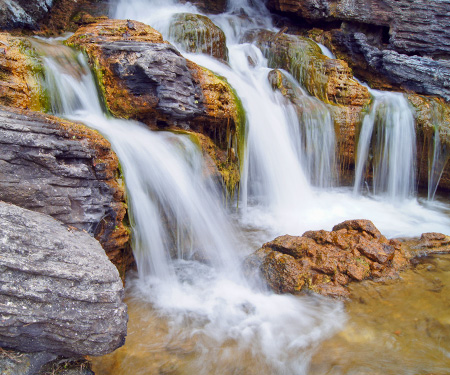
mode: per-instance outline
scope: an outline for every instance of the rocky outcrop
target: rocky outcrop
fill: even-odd
[[[49,11],[54,0],[0,0],[0,29],[26,28],[33,29],[37,29],[40,21],[42,20]]]
[[[300,19],[328,30],[333,29],[325,39],[331,43],[325,43],[338,57],[347,61],[352,67],[358,77],[370,83],[372,87],[381,89],[391,86],[405,90],[412,90],[422,94],[439,95],[450,101],[450,88],[449,84],[450,70],[448,59],[450,48],[450,15],[448,11],[450,0],[417,1],[401,0],[359,0],[353,1],[317,0],[270,0],[268,5],[273,10],[291,15],[296,20]]]
[[[256,252],[247,259],[246,264],[251,269],[257,268],[270,287],[278,293],[296,293],[308,289],[321,294],[336,297],[348,297],[349,293],[345,287],[350,281],[360,281],[371,278],[394,277],[400,269],[408,264],[407,258],[399,241],[386,239],[369,220],[350,220],[336,225],[331,232],[322,230],[305,232],[301,237],[285,235],[265,244]]]
[[[37,56],[29,40],[24,38],[14,37],[6,33],[0,33],[0,105],[12,106],[18,108],[37,110],[45,109],[47,105],[45,94],[40,85],[39,82],[42,77],[43,68],[40,60]]]
[[[289,71],[311,95],[315,96],[327,104],[333,118],[336,132],[338,161],[342,182],[350,183],[351,177],[347,172],[352,169],[355,163],[356,137],[363,113],[363,108],[371,101],[368,89],[354,80],[352,71],[344,61],[335,59],[330,59],[322,54],[319,46],[310,39],[295,35],[285,34],[277,34],[273,32],[259,30],[250,32],[246,36],[247,40],[256,42],[268,59],[269,66],[273,68],[281,68]]]
[[[226,38],[224,32],[218,27],[207,17],[202,15],[186,13],[180,13],[174,16],[169,31],[170,39],[178,46],[187,52],[196,53],[201,53],[209,55],[223,61],[228,61],[228,51],[226,45]]]
[[[123,273],[131,260],[131,255],[128,247],[129,233],[123,223],[126,212],[124,188],[119,177],[118,161],[109,144],[99,133],[84,126],[30,111],[19,112],[0,106],[0,200],[49,215],[77,229],[86,231],[98,239],[111,259]]]
[[[124,292],[122,283],[117,270],[109,261],[99,243],[88,234],[71,228],[46,215],[24,209],[5,203],[0,203],[0,246],[1,250],[0,265],[0,317],[0,347],[9,348],[29,352],[46,352],[65,356],[104,355],[123,345],[126,332],[127,315],[126,306],[123,301]]]
[[[361,24],[369,30],[372,25],[372,33],[378,26],[384,35],[380,35],[380,42],[384,42],[390,48],[400,53],[409,54],[431,55],[437,57],[449,55],[450,51],[450,15],[448,11],[450,4],[450,0],[357,0],[349,1],[327,0],[268,0],[268,7],[273,10],[294,15],[302,19],[311,21],[312,23],[338,21],[347,21]]]
[[[106,20],[80,29],[68,40],[69,44],[86,51],[96,72],[109,109],[117,117],[137,119],[156,129],[181,129],[199,132],[211,138],[216,145],[227,155],[226,163],[238,170],[238,165],[231,154],[239,155],[239,134],[243,124],[238,102],[228,83],[205,69],[187,60],[171,45],[163,41],[162,35],[150,27],[134,21]]]

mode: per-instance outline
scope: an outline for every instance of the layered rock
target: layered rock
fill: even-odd
[[[82,125],[69,122],[51,116],[29,111],[14,111],[10,108],[0,107],[0,137],[2,141],[0,147],[0,200],[49,215],[77,229],[87,231],[98,239],[113,262],[124,272],[132,258],[128,247],[129,233],[123,222],[126,212],[124,188],[119,177],[118,160],[107,141],[98,133]]]
[[[237,99],[227,82],[184,58],[173,46],[164,41],[160,33],[148,26],[134,21],[106,20],[80,29],[67,41],[70,45],[83,49],[88,55],[95,69],[109,109],[117,117],[137,119],[156,129],[166,129],[179,128],[203,133],[212,139],[227,155],[232,153],[229,144],[239,154],[238,135],[243,124]],[[238,170],[238,164],[228,156],[226,163]]]
[[[327,29],[334,28],[326,39],[330,42],[327,46],[332,48],[337,56],[348,61],[359,77],[371,83],[372,87],[382,89],[389,85],[406,90],[412,90],[422,94],[439,95],[450,101],[450,88],[449,84],[450,70],[448,59],[450,48],[450,15],[448,11],[450,0],[417,1],[401,0],[365,0],[347,1],[325,0],[318,1],[308,0],[270,0],[268,5],[273,10],[292,15],[296,19],[305,20],[310,23]],[[336,28],[339,22],[341,28]]]
[[[29,40],[24,38],[14,37],[6,33],[0,33],[0,105],[12,106],[19,108],[37,110],[45,109],[47,105],[45,94],[40,85],[39,82],[43,76],[43,71],[42,64]]]
[[[46,16],[52,6],[53,0],[0,0],[0,29],[24,28],[37,29],[40,21]]]
[[[11,348],[28,352],[46,352],[64,356],[103,355],[110,352],[123,345],[126,332],[127,315],[126,306],[123,301],[124,290],[118,271],[109,261],[99,243],[88,234],[81,231],[74,230],[46,215],[0,202],[0,246],[1,250],[0,265],[0,317],[0,347]]]
[[[362,24],[376,30],[376,26],[384,27],[385,36],[379,41],[388,44],[390,48],[400,53],[411,54],[424,54],[436,56],[447,56],[450,52],[450,15],[448,11],[450,4],[450,0],[359,0],[349,1],[327,0],[268,0],[268,8],[293,15],[313,22],[348,21]]]
[[[269,66],[273,68],[281,68],[289,71],[305,88],[312,95],[327,103],[332,114],[335,125],[340,171],[344,181],[350,182],[351,177],[346,176],[345,172],[353,168],[355,161],[356,137],[363,113],[363,108],[371,101],[367,88],[355,81],[351,70],[343,60],[330,59],[322,54],[319,46],[310,39],[299,36],[258,30],[247,34],[246,39],[255,41],[268,59]]]
[[[360,281],[369,278],[394,277],[399,270],[407,265],[408,261],[400,242],[386,239],[369,220],[350,220],[336,225],[331,232],[322,230],[305,232],[301,237],[285,235],[265,244],[256,252],[247,259],[247,266],[251,269],[257,268],[270,287],[278,293],[298,293],[303,290],[308,289],[324,295],[339,297],[348,297],[348,291],[343,287],[352,281]]]
[[[170,38],[174,41],[176,45],[180,47],[187,52],[208,54],[220,60],[224,61],[228,61],[228,51],[226,45],[226,38],[224,32],[218,27],[207,17],[202,15],[186,13],[181,13],[174,16],[169,30]]]

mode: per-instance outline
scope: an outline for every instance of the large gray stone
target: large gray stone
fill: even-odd
[[[0,106],[0,200],[49,215],[67,224],[88,232],[96,237],[102,244],[107,253],[115,253],[122,250],[128,240],[128,234],[122,223],[126,210],[123,187],[118,184],[118,161],[109,144],[100,134],[82,125],[68,122],[51,116],[29,111],[20,112]]]
[[[53,2],[53,0],[0,0],[0,29],[23,28],[27,28],[36,29],[38,26],[38,22],[49,12]]]
[[[47,352],[69,357],[83,355],[103,355],[111,352],[122,345],[126,336],[127,308],[123,301],[124,292],[123,285],[116,268],[109,261],[99,243],[85,232],[74,230],[46,215],[27,210],[1,202],[0,208],[0,346],[27,352]]]

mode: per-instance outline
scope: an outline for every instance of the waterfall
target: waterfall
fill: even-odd
[[[74,53],[65,46],[48,46],[39,41],[41,53],[46,54],[49,48],[52,53],[45,57],[47,89],[51,97],[52,111],[71,120],[82,122],[104,134],[119,157],[127,187],[129,208],[133,230],[133,251],[137,261],[139,277],[129,280],[128,287],[140,298],[150,301],[157,310],[171,320],[170,336],[197,337],[197,358],[194,365],[198,374],[208,374],[210,366],[229,362],[227,351],[209,355],[210,347],[227,347],[232,341],[236,349],[233,355],[235,365],[253,356],[264,373],[306,374],[312,354],[318,343],[341,327],[345,319],[341,303],[314,297],[281,296],[270,293],[261,285],[249,286],[240,269],[241,255],[235,250],[241,247],[237,242],[240,237],[221,205],[221,198],[212,181],[203,176],[201,153],[187,137],[164,132],[153,132],[137,122],[109,118],[103,112],[94,81],[83,55]]]
[[[112,119],[103,114],[93,79],[82,55],[64,51],[64,57],[48,57],[46,76],[54,112],[97,129],[109,139],[120,160],[126,184],[133,231],[133,249],[138,265],[138,275],[128,280],[128,294],[140,300],[148,301],[158,314],[167,318],[169,329],[161,339],[163,347],[178,335],[195,341],[195,347],[184,356],[195,363],[191,373],[204,374],[248,373],[263,374],[307,374],[311,357],[320,342],[341,328],[345,320],[342,303],[312,296],[298,297],[272,294],[259,284],[247,281],[240,265],[243,257],[277,235],[288,233],[298,235],[309,229],[329,229],[340,221],[356,218],[370,218],[386,236],[415,235],[428,231],[449,232],[450,224],[448,217],[433,207],[425,208],[416,200],[405,200],[394,206],[388,199],[354,195],[347,189],[333,187],[334,139],[331,119],[325,106],[316,99],[307,96],[295,82],[295,100],[291,101],[273,89],[268,80],[270,70],[260,50],[250,43],[240,44],[239,39],[248,28],[257,27],[273,28],[261,1],[252,0],[258,8],[250,7],[250,1],[229,3],[228,13],[209,17],[227,34],[230,63],[226,65],[208,56],[188,54],[184,56],[226,78],[239,95],[246,112],[247,126],[245,161],[242,174],[240,211],[232,216],[222,208],[220,195],[213,182],[202,174],[203,164],[199,151],[186,136],[151,131],[137,122]],[[120,0],[115,3],[113,17],[139,20],[149,24],[168,36],[172,14],[198,11],[193,5],[164,0]],[[154,349],[142,342],[142,351]]]
[[[416,145],[414,119],[412,110],[403,94],[369,89],[373,99],[369,112],[364,118],[358,143],[357,160],[355,179],[354,192],[360,192],[365,183],[366,173],[372,173],[372,191],[375,195],[382,194],[393,200],[410,198],[415,192],[415,171]]]

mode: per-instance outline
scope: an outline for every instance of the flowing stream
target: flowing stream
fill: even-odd
[[[232,0],[227,14],[210,16],[226,33],[230,60],[229,66],[205,55],[184,54],[191,60],[227,78],[242,101],[247,117],[246,148],[238,212],[228,212],[221,206],[221,194],[211,180],[202,173],[204,167],[200,152],[187,136],[151,131],[140,123],[110,118],[103,111],[93,78],[82,54],[76,54],[65,46],[41,43],[47,66],[46,76],[54,113],[84,123],[106,135],[120,159],[126,183],[133,230],[133,248],[138,266],[137,275],[130,275],[127,286],[127,297],[130,308],[129,344],[109,361],[97,363],[97,374],[309,374],[315,353],[321,342],[345,327],[346,317],[342,303],[318,297],[301,297],[274,295],[258,282],[247,280],[241,268],[242,259],[264,242],[282,234],[301,235],[305,230],[328,229],[343,220],[358,218],[371,219],[387,237],[409,236],[431,231],[450,234],[448,206],[439,202],[425,202],[414,196],[414,183],[404,186],[414,175],[407,175],[402,182],[376,184],[377,189],[401,196],[401,200],[388,199],[385,195],[354,195],[352,189],[337,187],[334,172],[334,137],[331,119],[325,107],[296,84],[296,91],[303,108],[300,118],[292,104],[271,88],[267,78],[270,70],[260,50],[250,43],[240,44],[239,40],[245,31],[254,27],[274,28],[262,3]],[[115,2],[112,11],[115,17],[146,22],[168,37],[171,15],[182,12],[198,12],[194,6],[166,0],[124,0]],[[398,127],[393,119],[392,128]]]

